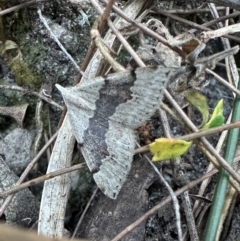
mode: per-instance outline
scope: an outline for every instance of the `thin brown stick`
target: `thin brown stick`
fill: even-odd
[[[176,224],[178,233],[178,240],[181,241],[183,240],[182,237],[181,220],[179,203],[177,198],[174,192],[171,187],[157,168],[148,157],[147,155],[144,155],[144,157],[152,167],[158,176],[160,180],[166,188],[168,191],[171,197],[171,201],[172,200],[175,213]]]
[[[89,63],[94,53],[94,51],[96,48],[96,46],[94,42],[92,41],[88,49],[87,53],[81,66],[81,70],[84,71],[86,70]],[[79,72],[74,82],[73,86],[77,85],[80,81],[82,76]]]
[[[226,67],[226,64],[222,63],[216,63],[217,66]],[[238,68],[237,69],[240,73],[240,68]]]
[[[207,8],[203,8],[205,9],[187,9],[189,10],[176,9],[166,10],[166,12],[173,14],[187,14],[202,13],[206,13],[211,11]],[[223,11],[227,8],[225,7],[217,7],[217,10],[219,11]]]
[[[203,137],[209,135],[215,134],[223,131],[231,129],[238,128],[240,127],[240,121],[239,121],[232,123],[223,125],[223,126],[213,128],[196,132],[182,136],[176,137],[174,137],[175,139],[184,140],[188,141]],[[138,154],[143,153],[147,151],[149,151],[149,145],[147,145],[136,149],[135,152],[135,154]]]
[[[169,203],[170,203],[171,199],[171,197],[169,196],[166,198],[161,202],[155,206],[134,222],[130,225],[128,226],[121,232],[115,237],[110,241],[117,241],[121,239],[131,231],[137,227],[139,225],[145,220],[152,216],[160,209]],[[182,194],[184,192],[191,189],[195,186],[200,183],[204,180],[212,176],[218,172],[219,171],[215,169],[205,174],[201,177],[189,183],[183,187],[179,189],[175,192],[175,195],[178,196]]]
[[[38,9],[37,12],[39,16],[39,18],[44,26],[46,28],[53,39],[57,44],[62,51],[72,63],[76,69],[79,73],[87,78],[87,76],[82,71],[79,66],[73,58],[68,52],[59,40],[58,38],[53,32],[48,23],[46,19],[42,14],[42,13],[40,9]]]
[[[108,25],[117,37],[118,39],[128,52],[133,58],[140,67],[145,67],[145,65],[141,59],[136,53],[131,46],[122,35],[115,27],[113,23],[109,18],[108,20]],[[103,11],[100,6],[101,5],[98,5],[96,1],[92,0],[90,0],[92,4],[93,4],[95,8],[98,12],[100,14],[104,13],[103,12]]]
[[[225,15],[220,17],[207,22],[201,25],[201,26],[206,27],[212,26],[213,25],[219,22],[223,21],[227,19],[238,17],[240,15],[240,11],[237,11],[231,14],[227,15]],[[192,32],[192,30],[189,31]]]
[[[239,96],[240,96],[240,91],[228,82],[213,71],[207,68],[206,67],[205,72],[214,76],[217,80],[228,88],[234,93]]]
[[[238,17],[240,15],[240,11],[236,11],[236,12],[222,16],[220,16],[217,18],[207,22],[201,25],[207,27],[217,24],[215,23],[220,23],[220,22],[228,20],[232,18]]]
[[[167,17],[165,22],[164,26],[167,28],[169,24],[170,18]],[[171,10],[173,8],[174,2],[175,1],[170,1],[169,4],[169,10]]]
[[[44,146],[39,152],[37,156],[30,162],[22,174],[19,179],[16,183],[16,185],[21,184],[24,180],[29,172],[31,170],[42,155],[49,147],[56,138],[58,134],[58,131],[57,131]],[[11,195],[7,197],[0,208],[0,217],[1,217],[3,213],[11,201],[14,196],[15,195]]]
[[[155,12],[178,21],[183,22],[183,23],[188,25],[194,28],[202,30],[213,30],[209,28],[204,26],[205,25],[200,25],[196,23],[190,21],[177,16],[166,12],[158,9],[159,8],[153,8],[153,9]],[[225,37],[229,39],[234,40],[238,42],[240,42],[240,39],[237,37],[230,35],[226,35],[223,37]],[[100,1],[104,1],[106,0],[102,0]]]
[[[217,159],[219,163],[238,183],[240,183],[240,177],[233,169],[224,159],[213,147],[207,140],[205,137],[201,137],[200,139],[203,144],[212,155]],[[173,99],[170,94],[167,90],[165,90],[165,94],[169,100],[176,110],[186,122],[193,131],[197,132],[198,130],[197,128],[191,121],[179,106]]]
[[[45,181],[64,174],[80,169],[84,167],[85,167],[85,163],[80,163],[82,164],[77,164],[73,166],[64,168],[53,172],[51,172],[42,176],[31,180],[21,184],[17,185],[14,186],[9,189],[4,191],[0,193],[0,198],[3,198],[8,196],[30,186],[32,186]]]
[[[110,241],[117,241],[124,237],[126,235],[133,230],[145,220],[152,216],[160,210],[158,209],[160,209],[169,203],[170,203],[171,199],[171,195],[166,198],[158,204],[156,205],[142,216],[130,225],[126,227],[126,228]],[[199,178],[193,181],[192,181],[176,191],[174,195],[178,196],[187,191],[191,189],[206,179],[208,179],[218,172],[218,170],[216,169],[212,169],[214,170],[209,171]],[[235,158],[234,159],[234,163],[239,162],[240,159],[239,156]]]
[[[22,93],[29,95],[33,95],[43,100],[52,105],[53,105],[62,110],[64,108],[58,104],[51,99],[37,92],[25,89],[21,87],[17,86],[1,85],[0,84],[0,89],[8,90],[12,90],[20,92],[24,92]]]
[[[113,6],[113,10],[120,16],[130,23],[137,27],[150,36],[156,39],[177,53],[184,59],[186,58],[187,54],[183,51],[180,48],[171,46],[166,39],[162,37],[158,34],[148,28],[142,24],[128,17],[125,13],[115,6]],[[105,0],[99,0],[105,4],[106,4],[109,2]]]
[[[76,235],[77,231],[78,231],[84,217],[85,217],[86,213],[88,210],[98,190],[99,190],[98,187],[94,190],[94,191],[85,208],[76,226],[73,234],[71,238],[72,240]]]
[[[226,169],[232,177],[240,183],[240,177],[232,168],[215,150],[207,140],[205,137],[201,137],[201,140],[205,147],[218,161],[221,166]],[[113,8],[115,12],[127,21],[131,23],[136,26],[149,35],[157,39],[170,48],[178,53],[182,56],[183,54],[184,53],[177,48],[177,50],[172,48],[166,41],[165,38],[162,42],[162,38],[159,38],[159,36],[149,29],[133,20],[127,17],[121,10],[114,6]],[[175,108],[178,111],[180,115],[192,130],[197,131],[199,130],[195,127],[195,126],[189,119],[176,102],[171,96],[167,90],[164,91],[166,92],[164,92],[166,96]],[[102,2],[106,4],[108,2],[105,0],[99,0]]]
[[[109,16],[112,9],[113,3],[114,5],[115,0],[109,0],[109,1],[104,11],[101,15],[98,23],[98,29],[101,34],[103,30],[103,29],[107,22],[107,20]]]
[[[31,5],[39,3],[51,1],[49,0],[35,0],[27,2],[17,5],[16,5],[12,7],[5,9],[1,11],[0,12],[0,16],[2,16],[11,12],[13,12],[19,10],[19,9],[27,7]]]
[[[217,153],[214,152],[214,148],[212,148],[208,142],[204,142],[204,143],[206,146],[210,151],[212,153],[219,159],[221,159],[221,156],[215,154]],[[148,32],[146,29],[142,28],[141,28],[144,32]],[[128,20],[130,19],[127,19],[128,21],[134,24],[134,21],[129,20],[131,21]],[[137,25],[139,24],[135,23],[136,26],[139,26]],[[155,35],[153,34],[151,33],[151,35]],[[100,0],[103,1],[104,3],[104,0]],[[157,39],[159,39],[158,36]],[[124,17],[126,16],[121,16]],[[224,163],[224,160],[223,161]]]
[[[95,48],[96,50],[96,46],[94,42],[95,41],[92,41],[88,49],[88,51],[81,66],[81,70],[84,71],[85,71],[94,53]],[[103,10],[101,10],[100,6],[94,1],[92,1],[90,0],[91,4],[95,7],[100,14],[103,14]],[[79,72],[79,74],[77,76],[73,85],[74,86],[79,83],[82,76]],[[102,28],[101,26],[99,30],[100,34],[102,33]],[[100,13],[99,11],[100,8]],[[109,22],[109,19],[108,20]]]

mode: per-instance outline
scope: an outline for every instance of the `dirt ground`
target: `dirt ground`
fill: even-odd
[[[20,50],[25,64],[33,77],[29,77],[26,82],[16,77],[22,73],[12,71],[7,62],[17,53],[4,54],[1,58],[1,76],[0,85],[15,85],[39,92],[41,87],[46,86],[53,100],[59,104],[64,105],[63,99],[55,86],[56,82],[65,86],[71,86],[76,78],[78,72],[62,51],[49,35],[47,30],[40,21],[36,10],[40,8],[52,27],[63,28],[63,33],[59,38],[67,50],[76,62],[81,65],[86,55],[91,40],[89,33],[92,25],[97,17],[95,10],[87,4],[83,9],[88,17],[90,26],[86,21],[84,25],[79,9],[66,1],[56,0],[39,3],[2,16],[2,23],[4,40],[11,40],[15,42]],[[125,228],[167,197],[169,193],[143,155],[135,155],[131,171],[117,199],[113,200],[109,199],[99,190],[93,200],[77,232],[77,238],[88,238],[92,240],[110,240]],[[121,240],[171,241],[178,240],[176,225],[176,218],[171,202],[160,209]],[[188,152],[182,157],[181,170],[184,174],[184,179],[179,181],[174,173],[174,164],[170,161],[155,164],[174,191],[175,191],[187,183],[200,177],[205,173],[209,164],[208,160],[195,143]],[[72,233],[88,201],[96,187],[89,170],[85,169],[74,174],[73,178],[77,184],[73,186],[69,200],[65,221],[65,227]],[[33,148],[38,131],[36,123],[36,108],[38,99],[32,96],[0,89],[0,106],[14,106],[20,103],[28,103],[29,107],[24,123],[24,129],[33,132],[32,148],[29,155],[34,156]],[[227,120],[232,109],[234,98],[231,91],[211,76],[206,74],[205,79],[210,82],[200,92],[206,96],[210,111],[212,112],[218,101],[224,98],[224,115]],[[54,106],[44,103],[41,115],[44,122],[44,129],[49,137],[57,130],[61,114],[61,110]],[[234,210],[224,240],[237,240],[240,236],[239,224],[240,219],[238,198]],[[163,129],[159,113],[156,113],[147,124],[151,141],[165,134]],[[0,142],[18,126],[14,120],[6,117],[0,117]],[[217,38],[208,42],[207,46],[201,55],[209,56],[222,50],[221,43]],[[38,167],[30,173],[29,179],[43,175],[46,171],[48,155],[44,155],[40,161]],[[168,114],[171,131],[174,136],[183,135],[185,132],[181,125]],[[201,238],[208,215],[210,204],[202,199],[203,215],[199,233]],[[189,20],[201,23],[209,18],[209,13],[199,13],[195,15],[187,15]],[[36,207],[41,200],[42,184],[29,188],[36,199]],[[187,224],[185,215],[183,211],[183,197],[179,196],[182,230],[187,231]],[[211,200],[216,179],[216,174],[212,179],[204,194],[205,197]],[[191,119],[197,125],[201,125],[201,115],[193,108],[191,112]],[[126,66],[131,65],[130,57],[122,51],[119,60]],[[178,22],[170,20],[168,25],[175,33],[179,33],[181,29]],[[225,67],[217,66],[214,71],[224,78],[227,78]],[[80,152],[76,146],[73,163],[83,162]],[[207,137],[212,145],[216,146],[220,133]],[[137,50],[138,42],[138,35],[134,35],[128,40]],[[198,194],[200,184],[189,190],[189,194]],[[19,225],[31,227],[37,220],[36,215],[28,224],[24,223]],[[20,1],[12,1],[5,4],[4,8],[17,5]],[[145,139],[138,130],[140,143],[144,146]],[[198,197],[191,195],[190,199],[193,204]],[[165,23],[166,17],[155,16]],[[45,143],[42,138],[37,150]],[[168,6],[156,1],[156,6]],[[167,99],[163,99],[164,103],[169,104]],[[181,28],[186,30],[186,25]],[[5,153],[0,153],[3,158]],[[188,112],[187,107],[183,110]],[[146,19],[150,18],[149,14]]]

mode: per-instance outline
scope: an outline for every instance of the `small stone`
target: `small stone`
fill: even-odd
[[[23,171],[31,160],[31,147],[34,139],[35,133],[34,131],[29,131],[25,129],[17,128],[16,128],[7,135],[4,139],[0,141],[0,154],[4,157],[6,162],[13,171],[18,175]]]

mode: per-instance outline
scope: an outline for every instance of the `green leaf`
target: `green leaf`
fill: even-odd
[[[0,54],[3,55],[9,50],[17,49],[19,48],[17,44],[13,41],[9,40],[6,40],[4,44],[2,46],[1,44],[0,50]]]
[[[16,83],[21,86],[27,86],[36,87],[40,84],[40,80],[35,76],[33,74],[26,64],[23,60],[21,54],[20,52],[16,57],[13,58],[6,62],[8,66],[14,74]]]
[[[160,139],[156,139],[155,142],[154,142],[149,145],[149,148],[151,152],[154,156],[153,155],[152,161],[160,161],[173,158],[178,157],[183,154],[188,150],[192,143],[193,142],[189,142],[181,140],[176,139],[164,138],[158,138]]]
[[[201,126],[205,125],[207,122],[209,118],[209,108],[208,106],[206,97],[197,91],[195,90],[191,90],[189,91],[188,91],[185,97],[188,102],[192,105],[201,113],[202,117],[202,122]]]
[[[218,103],[214,110],[214,111],[210,119],[204,126],[202,129],[209,129],[211,128],[220,126],[224,124],[225,119],[223,115],[223,99],[221,99]]]

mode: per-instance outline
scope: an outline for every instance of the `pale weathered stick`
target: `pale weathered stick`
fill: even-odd
[[[65,181],[58,177],[58,179],[54,179],[45,182],[42,198],[40,212],[40,222],[38,228],[38,232],[44,234],[48,236],[60,237],[62,233],[64,221],[64,214],[66,206],[67,195],[64,196],[56,195],[56,186],[60,188],[65,188],[65,194],[68,194],[69,185],[67,184],[68,187],[63,187]],[[73,151],[73,146],[68,144],[66,140],[72,139],[73,137],[68,116],[66,116],[61,128],[59,131],[59,135],[55,144],[49,164],[48,172],[56,171],[56,170],[64,168],[70,165],[69,163],[71,160],[71,155],[68,154]],[[99,71],[101,67],[102,56],[100,52],[97,50],[93,58],[85,72],[88,76],[88,78],[92,78],[96,76]],[[138,13],[144,4],[145,0],[135,0],[125,9],[125,13],[135,18]],[[104,39],[105,44],[112,46],[113,42],[114,42],[116,37],[112,33],[112,31],[108,31]],[[115,28],[120,28],[127,25],[127,22],[118,17],[114,22]],[[59,163],[57,167],[51,167],[57,159]],[[60,200],[66,204],[61,206],[60,210],[59,204]],[[58,214],[59,212],[61,215],[61,219],[59,219]],[[61,178],[65,179],[66,174]],[[59,223],[59,228],[57,229],[56,227]],[[83,79],[82,81],[87,81],[87,79]],[[63,161],[68,159],[68,162]],[[48,209],[45,207],[48,206]]]
[[[61,176],[59,176],[47,181],[45,181],[42,196],[40,208],[39,222],[38,227],[38,233],[43,234],[50,237],[56,237],[60,238],[63,236],[65,212],[68,199],[71,182],[70,174],[68,173]],[[47,171],[47,173],[56,171],[63,168],[71,166],[71,162],[73,150],[75,142],[75,138],[72,134],[72,129],[68,118],[66,117],[60,130],[52,152]]]
[[[240,23],[232,25],[218,29],[217,30],[205,31],[200,34],[201,38],[202,41],[205,42],[209,41],[211,39],[224,36],[224,35],[231,34],[238,32],[240,32]]]

